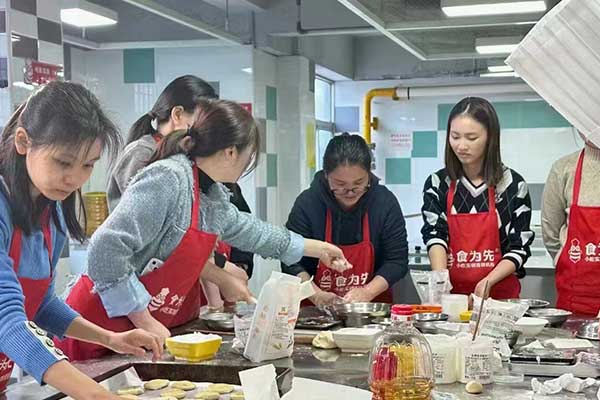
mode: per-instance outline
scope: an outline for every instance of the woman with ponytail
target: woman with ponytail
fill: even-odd
[[[96,162],[105,149],[113,156],[119,149],[120,136],[112,122],[106,117],[94,96],[79,84],[52,81],[17,109],[5,127],[0,138],[0,251],[0,394],[5,390],[15,363],[41,383],[46,382],[74,399],[96,399],[117,400],[118,398],[72,366],[61,351],[55,347],[51,337],[68,337],[106,347],[118,352],[145,355],[144,347],[154,350],[156,358],[160,355],[162,345],[156,336],[140,330],[113,332],[100,327],[84,319],[54,294],[54,280],[57,264],[68,233],[73,238],[81,241],[85,238],[84,230],[77,220],[80,213],[80,188],[89,178]]]
[[[325,264],[336,270],[351,268],[340,249],[328,243],[304,238],[282,227],[273,226],[237,209],[229,200],[231,194],[221,182],[234,182],[256,166],[260,137],[256,121],[237,103],[221,100],[199,102],[199,112],[189,129],[174,132],[163,139],[149,166],[134,176],[118,205],[92,237],[89,248],[88,276],[83,276],[70,293],[67,302],[74,308],[100,325],[115,330],[124,330],[140,326],[163,337],[169,336],[168,328],[183,324],[198,317],[200,290],[198,280],[200,276],[217,284],[226,296],[233,291],[240,291],[238,280],[229,280],[228,273],[208,262],[218,238],[246,251],[252,251],[266,258],[277,258],[288,264],[295,263],[304,256],[319,258]],[[104,353],[99,347],[91,348],[82,343],[71,341],[63,347],[72,359],[96,357]],[[158,269],[143,274],[147,262],[152,259],[162,260]],[[240,297],[231,300],[252,300],[247,287]]]
[[[198,102],[203,99],[214,99],[218,97],[213,88],[207,82],[193,75],[185,75],[175,79],[167,85],[158,98],[151,110],[139,118],[130,129],[127,141],[127,145],[117,161],[114,168],[111,172],[108,188],[108,200],[110,210],[114,209],[118,203],[128,183],[136,173],[147,165],[150,158],[156,150],[161,139],[176,130],[186,129],[191,125],[198,110]]]
[[[150,111],[139,118],[130,129],[127,146],[124,150],[111,173],[107,192],[110,210],[115,208],[132,177],[147,165],[162,139],[174,131],[188,129],[199,111],[199,102],[203,99],[216,99],[217,95],[212,87],[202,79],[192,75],[185,75],[175,79],[165,87]],[[253,265],[253,254],[239,250],[220,241],[214,255],[214,264],[247,283]],[[222,296],[217,286],[203,279],[202,284],[203,290],[202,305],[206,305],[212,309],[219,309],[224,305]],[[241,190],[236,183],[228,183],[233,195],[231,201],[242,211],[250,211],[242,195]]]

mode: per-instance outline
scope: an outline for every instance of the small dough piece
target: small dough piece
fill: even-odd
[[[230,395],[230,400],[245,400],[245,397],[243,392],[239,391],[240,392],[235,392]]]
[[[334,340],[332,331],[322,331],[313,339],[312,344],[314,347],[322,349],[331,349],[338,348]]]
[[[117,395],[121,396],[122,395],[140,395],[144,393],[144,389],[142,387],[138,386],[134,386],[130,387],[126,387],[122,388],[117,391]]]
[[[175,397],[170,396],[164,397],[166,396],[162,396],[158,399],[163,400],[179,400]]]
[[[154,379],[144,383],[144,388],[147,390],[159,390],[164,388],[168,386],[169,384],[169,380],[163,379]]]
[[[226,394],[231,393],[234,389],[233,385],[220,383],[218,384],[213,384],[208,386],[207,391],[212,391],[216,392],[220,394]]]
[[[138,396],[129,394],[124,394],[126,395],[122,395],[118,396],[122,399],[133,400],[138,400],[139,398]]]
[[[483,391],[483,386],[481,383],[474,381],[470,381],[465,385],[465,389],[467,393],[472,394],[481,394]]]
[[[161,393],[161,397],[173,397],[177,399],[181,399],[185,398],[186,394],[186,392],[180,389],[175,388],[171,387],[171,388],[163,390]]]
[[[197,385],[190,381],[185,380],[183,381],[176,381],[171,384],[171,388],[187,391],[195,390]]]
[[[211,391],[205,391],[201,392],[198,392],[195,396],[196,399],[207,400],[219,400],[220,396],[221,395],[217,392]]]

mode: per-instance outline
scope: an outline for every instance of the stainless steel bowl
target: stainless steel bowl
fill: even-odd
[[[513,348],[516,344],[522,332],[518,331],[511,330],[505,334],[505,337],[507,341],[510,348]]]
[[[369,324],[365,325],[361,328],[369,329],[384,330],[386,327],[382,325],[378,324]]]
[[[420,331],[425,334],[436,334],[440,333],[438,326],[439,321],[425,321],[421,322],[415,321],[414,323],[414,327],[416,328]]]
[[[217,312],[215,313],[210,313],[204,314],[200,316],[200,320],[204,322],[209,329],[219,331],[234,331],[233,313],[223,313]]]
[[[384,326],[388,326],[392,324],[391,318],[374,318],[373,321],[375,324],[379,324]]]
[[[532,317],[547,319],[551,326],[556,327],[560,327],[572,314],[572,312],[565,310],[554,308],[544,308],[540,309],[530,309],[526,314]]]
[[[546,307],[551,303],[547,301],[540,299],[506,299],[508,300],[504,300],[504,301],[526,305],[531,309],[545,308]]]
[[[413,315],[413,320],[416,322],[424,322],[443,321],[447,321],[448,319],[448,315],[443,313],[418,313]]]
[[[581,326],[577,333],[577,337],[579,338],[591,340],[596,340],[596,341],[600,340],[600,322],[596,321],[591,321]]]
[[[390,304],[384,303],[342,303],[331,306],[335,314],[342,318],[350,314],[354,314],[363,315],[373,318],[384,318],[389,316],[390,312]]]

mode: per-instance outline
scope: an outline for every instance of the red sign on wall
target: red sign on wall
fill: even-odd
[[[58,65],[49,64],[31,60],[27,60],[26,63],[24,77],[24,82],[30,84],[44,84],[53,81],[57,80],[58,74],[62,69],[62,67]]]
[[[252,103],[239,103],[246,111],[252,115]]]

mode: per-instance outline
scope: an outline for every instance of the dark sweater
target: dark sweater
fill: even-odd
[[[524,266],[530,255],[530,246],[534,238],[534,232],[530,229],[531,209],[531,201],[526,182],[523,177],[513,170],[505,167],[503,177],[495,188],[496,208],[499,218],[499,235],[503,258],[512,261],[516,267],[516,275],[522,279],[526,274]],[[446,215],[446,199],[451,182],[445,170],[441,169],[432,175],[426,180],[423,191],[424,203],[422,209],[424,223],[421,233],[428,250],[435,245],[440,245],[448,249],[448,227]],[[488,189],[485,182],[478,186],[473,185],[466,177],[461,177],[457,183],[453,207],[455,213],[465,213],[488,212]]]
[[[332,243],[338,245],[347,245],[356,244],[362,241],[362,223],[364,214],[368,211],[368,215],[371,239],[375,252],[375,274],[385,278],[390,287],[406,275],[408,268],[408,245],[404,218],[398,201],[394,194],[384,186],[379,184],[379,179],[372,174],[371,187],[361,198],[355,208],[349,211],[343,210],[333,196],[322,171],[316,174],[310,187],[298,196],[288,218],[287,228],[307,238],[325,240],[326,213],[329,207],[332,214]],[[299,263],[292,265],[282,265],[282,271],[289,274],[296,275],[304,271],[314,277],[318,266],[318,259],[305,257]]]

